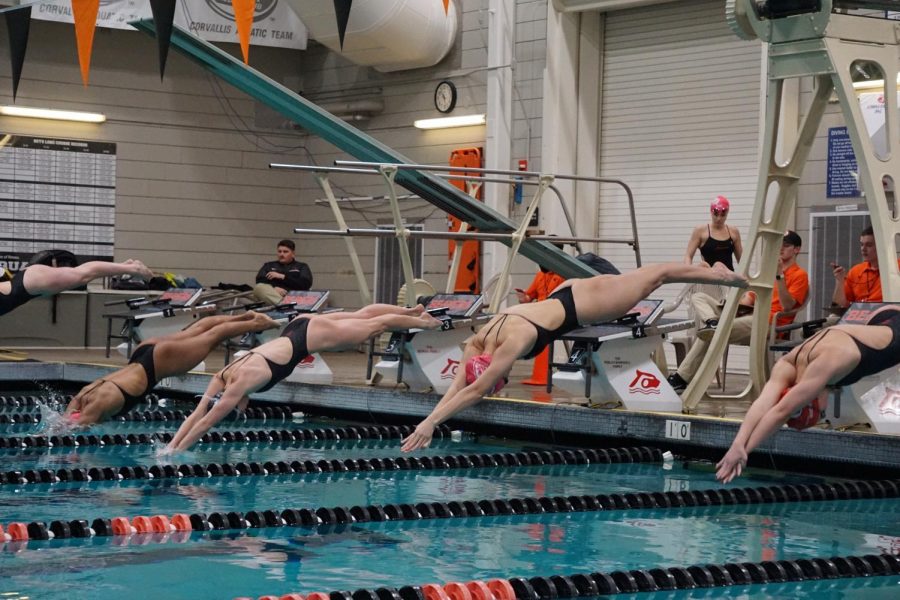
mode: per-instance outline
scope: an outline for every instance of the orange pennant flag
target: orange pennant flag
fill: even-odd
[[[443,0],[443,4],[445,12],[445,15],[448,15],[449,11],[449,6],[450,0]]]
[[[256,0],[232,0],[232,5],[235,16],[235,22],[237,27],[244,63],[249,65],[249,53],[250,37]]]
[[[88,85],[92,46],[99,8],[100,0],[71,0],[72,9],[74,20],[77,47],[83,84]]]

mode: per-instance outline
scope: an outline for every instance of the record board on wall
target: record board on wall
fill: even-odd
[[[101,142],[8,135],[0,135],[0,266],[15,271],[25,266],[34,253],[47,249],[62,249],[72,251],[81,262],[92,260],[112,260],[114,253],[116,186],[116,144]]]

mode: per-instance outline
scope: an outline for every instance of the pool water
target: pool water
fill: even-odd
[[[503,578],[544,576],[665,567],[886,553],[900,550],[900,498],[659,509],[640,509],[425,519],[329,525],[10,542],[0,547],[0,598],[101,598],[126,595],[130,598],[182,597],[196,599],[320,592]],[[0,523],[23,522],[203,513],[398,504],[715,489],[720,488],[708,463],[674,463],[584,464],[222,477],[0,485]],[[366,440],[204,444],[173,462],[193,463],[399,457],[399,440]],[[783,597],[900,598],[900,576],[743,586],[633,595],[637,598]],[[44,468],[151,465],[157,462],[152,445],[3,449],[0,453],[4,471]],[[461,441],[439,440],[418,456],[507,452],[534,449],[535,445],[466,435]],[[824,478],[753,470],[738,483],[741,487],[822,483]],[[114,423],[103,425],[103,433],[172,430],[178,423]],[[279,428],[341,426],[341,422],[311,419],[268,426]]]

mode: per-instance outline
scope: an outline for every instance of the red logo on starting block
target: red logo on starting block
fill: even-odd
[[[315,359],[314,355],[310,354],[299,361],[296,368],[313,368],[314,366]]]
[[[661,382],[654,374],[636,369],[634,378],[629,385],[629,392],[644,394],[646,395],[651,394],[660,395],[659,387]]]
[[[900,416],[900,390],[885,387],[885,394],[879,405],[880,415]]]
[[[456,376],[460,361],[454,360],[448,357],[446,365],[440,373],[440,379],[452,379]]]

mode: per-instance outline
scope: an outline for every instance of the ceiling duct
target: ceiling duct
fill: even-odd
[[[353,3],[342,48],[340,44],[333,2],[301,0],[285,0],[300,18],[308,29],[310,37],[356,64],[374,67],[378,71],[387,72],[433,66],[447,54],[456,39],[458,18],[455,3],[450,1],[448,14],[444,13],[443,3],[436,0],[369,0]]]

